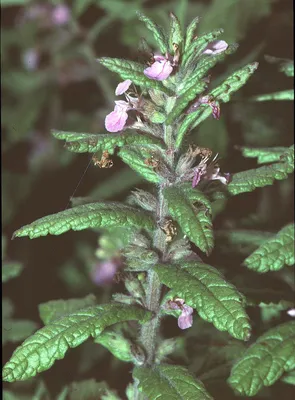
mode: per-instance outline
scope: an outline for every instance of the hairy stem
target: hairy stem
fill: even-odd
[[[155,362],[156,340],[157,334],[160,322],[160,303],[162,286],[156,273],[152,270],[148,271],[148,284],[146,294],[146,305],[149,310],[153,312],[154,316],[151,320],[142,326],[141,333],[141,341],[145,348],[147,356],[146,364],[151,365]],[[155,233],[153,245],[162,255],[162,260],[165,260],[166,252],[166,237],[162,230],[158,228]],[[157,211],[156,220],[161,221],[167,214],[167,204],[162,193],[163,187],[160,187],[158,195],[158,202],[159,206]],[[164,138],[168,149],[171,149],[172,130],[171,127],[164,127]],[[174,157],[173,152],[168,152],[168,162],[172,168]]]

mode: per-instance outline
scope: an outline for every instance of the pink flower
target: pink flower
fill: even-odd
[[[209,43],[205,50],[204,50],[202,54],[213,55],[219,54],[220,53],[224,51],[228,48],[228,44],[225,41],[221,40],[216,40],[210,43]]]
[[[94,269],[91,275],[92,279],[93,282],[99,286],[111,283],[120,265],[120,264],[117,259],[113,259],[101,262],[100,262],[96,264]]]
[[[54,25],[62,25],[66,24],[69,20],[70,16],[70,12],[68,7],[66,5],[60,4],[62,5],[57,5],[53,10],[51,16],[52,21]]]
[[[160,55],[155,55],[154,58],[154,63],[149,67],[144,70],[144,73],[148,78],[161,81],[166,79],[169,77],[173,70],[173,66],[172,66],[170,61],[164,56]]]
[[[132,82],[130,79],[128,79],[124,81],[120,83],[119,83],[115,91],[116,96],[121,95],[126,92],[129,88]]]
[[[177,310],[181,310],[181,314],[178,319],[178,327],[183,330],[191,327],[193,323],[193,318],[192,316],[193,312],[193,308],[187,305],[186,305],[184,300],[179,298],[176,298],[176,299],[168,301],[168,307],[171,309]]]
[[[110,132],[118,132],[122,130],[125,126],[128,116],[127,111],[131,109],[133,108],[131,107],[129,103],[125,101],[119,100],[120,101],[115,101],[115,106],[114,111],[107,115],[105,119],[105,128]]]

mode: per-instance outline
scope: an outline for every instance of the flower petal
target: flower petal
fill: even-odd
[[[186,329],[191,327],[193,323],[193,318],[192,314],[194,309],[187,305],[183,305],[182,313],[180,317],[178,319],[178,325],[180,329]]]
[[[116,96],[121,95],[126,92],[132,83],[133,82],[129,79],[128,79],[124,81],[120,83],[119,83],[115,91]]]
[[[116,105],[114,111],[107,115],[105,119],[105,127],[107,131],[112,132],[117,132],[121,131],[124,127],[128,118],[128,113],[127,115],[126,107],[121,107],[120,105]]]
[[[156,61],[149,67],[144,70],[144,73],[148,78],[161,81],[166,79],[169,77],[173,70],[173,68],[170,62],[166,59],[162,60],[158,57],[157,61]]]
[[[208,44],[208,45],[202,54],[213,55],[219,54],[220,53],[224,51],[228,48],[228,44],[225,41],[221,40],[217,40]]]

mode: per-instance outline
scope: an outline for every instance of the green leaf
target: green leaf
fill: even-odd
[[[152,33],[161,53],[164,54],[168,52],[168,41],[165,34],[162,29],[161,27],[156,24],[150,19],[141,13],[137,12],[138,17],[140,21],[144,22],[146,26]]]
[[[145,394],[149,400],[155,400],[159,399],[159,392],[161,400],[178,400],[182,399],[189,400],[209,400],[213,398],[209,395],[201,381],[197,380],[190,374],[186,368],[179,366],[161,364],[153,368],[136,367],[133,372],[133,377],[139,380],[139,390]]]
[[[257,156],[257,160],[258,164],[262,164],[267,163],[280,161],[281,156],[287,151],[288,151],[288,148],[284,147],[277,147],[263,148],[243,147],[238,148],[241,150],[244,157],[252,158],[256,158]]]
[[[174,49],[173,44],[177,44],[181,50],[182,45],[183,41],[183,36],[181,26],[179,21],[177,17],[171,12],[170,15],[170,32],[169,39],[170,51],[173,55]]]
[[[2,342],[3,344],[7,342],[18,342],[25,339],[26,338],[30,335],[37,329],[38,325],[34,322],[29,320],[15,319],[8,319],[10,318],[3,320]]]
[[[149,159],[151,157],[151,153],[147,151],[143,148],[137,148],[133,147],[128,147],[121,148],[118,154],[121,158],[127,165],[134,170],[145,179],[150,182],[155,183],[159,183],[162,177],[154,171],[153,167],[145,164],[145,160]]]
[[[190,183],[185,183],[181,185],[181,189],[185,192],[185,194],[189,200],[192,204],[197,203],[198,205],[202,205],[208,210],[211,215],[212,211],[212,206],[210,201],[206,195],[202,192],[196,188],[192,188],[192,184]]]
[[[94,203],[83,205],[41,218],[28,225],[26,225],[13,233],[13,238],[18,237],[29,236],[31,239],[50,234],[55,235],[59,235],[70,230],[81,230],[89,228],[108,228],[115,227],[138,228],[153,230],[155,225],[151,216],[144,212],[122,204],[113,202],[107,203]]]
[[[24,267],[23,266],[21,263],[12,261],[13,262],[4,262],[2,265],[2,283],[6,282],[11,279],[18,277],[22,271]]]
[[[162,82],[155,80],[150,79],[144,75],[143,71],[145,67],[140,64],[135,62],[122,59],[104,57],[97,59],[100,63],[113,72],[118,73],[123,80],[131,79],[134,84],[139,86],[145,89],[157,89],[168,94],[171,92],[163,86]]]
[[[280,162],[265,166],[259,168],[241,172],[234,174],[231,182],[227,187],[230,194],[235,195],[246,192],[250,192],[259,187],[263,187],[272,184],[276,180],[281,180],[287,178],[288,174],[292,173],[294,170],[294,146],[292,146],[281,156],[281,160]]]
[[[69,151],[80,153],[89,152],[93,153],[106,150],[111,154],[113,154],[116,147],[122,147],[126,145],[150,145],[156,145],[162,147],[163,143],[161,140],[146,134],[144,135],[137,133],[124,132],[119,134],[114,134],[110,133],[106,134],[93,134],[72,132],[58,131],[53,130],[52,133],[55,138],[66,141],[66,146]]]
[[[201,94],[206,89],[207,85],[205,82],[199,82],[194,85],[193,86],[188,88],[183,94],[178,97],[175,103],[175,105],[171,111],[168,115],[166,120],[166,124],[169,125],[173,123],[181,114],[183,110],[187,107],[190,102],[191,101],[195,99],[197,95]]]
[[[223,61],[227,55],[233,54],[237,49],[238,46],[235,44],[229,46],[226,50],[221,53],[216,55],[206,56],[198,63],[198,67],[193,69],[192,72],[189,68],[184,79],[182,79],[180,85],[178,85],[177,90],[178,95],[182,95],[194,86],[201,83],[201,79],[204,78],[208,71],[212,68],[219,62]],[[207,88],[207,85],[204,87]]]
[[[40,317],[44,324],[44,325],[48,325],[56,319],[79,310],[88,306],[95,305],[96,303],[96,298],[93,294],[89,294],[89,295],[83,298],[72,299],[64,300],[53,300],[45,303],[39,304],[38,308]]]
[[[211,218],[208,212],[197,208],[193,206],[188,198],[183,191],[176,187],[169,187],[164,189],[163,193],[168,203],[168,208],[172,218],[178,222],[184,234],[186,234],[191,241],[205,253],[208,255],[211,251],[213,249],[214,243]]]
[[[4,366],[3,373],[3,377],[4,381],[12,382],[18,380],[25,380],[34,376],[39,373],[48,369],[54,364],[55,360],[62,359],[69,348],[77,347],[85,341],[91,336],[95,338],[107,327],[115,323],[130,320],[136,320],[142,323],[146,322],[150,317],[150,313],[138,307],[132,306],[126,306],[122,304],[104,304],[106,305],[91,306],[58,319],[38,331],[26,340],[14,352],[9,362]]]
[[[191,44],[196,33],[197,26],[201,18],[197,17],[193,19],[186,30],[184,50],[186,53]]]
[[[294,100],[294,90],[292,89],[289,90],[281,91],[269,94],[264,94],[255,96],[250,99],[250,100],[255,101],[259,101],[257,102],[264,101],[274,100],[279,101],[290,100]]]
[[[264,243],[245,260],[244,263],[248,268],[256,271],[261,273],[271,271],[277,271],[283,268],[286,265],[291,266],[295,263],[294,236],[295,226],[293,222],[280,230],[278,234],[268,240]]]
[[[288,384],[293,385],[295,385],[295,370],[293,371],[292,371],[281,378],[281,381]]]
[[[258,67],[258,62],[253,62],[255,63],[251,63],[236,71],[229,77],[220,85],[216,88],[212,90],[209,94],[218,100],[225,103],[229,101],[232,94],[241,88],[248,80],[256,70]]]
[[[178,150],[181,146],[184,137],[186,133],[190,130],[191,130],[193,125],[196,126],[198,125],[212,114],[212,110],[210,106],[207,104],[201,104],[197,110],[197,111],[191,113],[186,116],[179,126],[177,133],[176,140],[176,147]]]
[[[280,378],[284,371],[288,372],[295,368],[295,322],[291,321],[277,326],[269,330],[263,335],[245,352],[243,357],[235,364],[231,372],[231,375],[228,381],[230,385],[242,395],[249,396],[255,396],[258,391],[264,386],[271,386],[274,382]]]
[[[217,329],[221,331],[227,331],[234,337],[241,340],[248,340],[250,336],[250,328],[249,319],[245,311],[245,301],[243,297],[233,285],[225,281],[224,277],[218,270],[208,265],[197,262],[183,262],[178,267],[161,265],[154,267],[154,269],[157,273],[161,282],[173,290],[177,297],[183,298],[186,303],[197,310],[201,318],[209,322],[212,322]]]
[[[182,60],[182,65],[184,65],[188,63],[188,61],[192,63],[193,63],[196,58],[201,55],[201,54],[205,49],[209,43],[217,39],[224,31],[223,29],[217,29],[217,30],[202,35],[198,37],[194,40],[192,42],[187,48],[183,55]]]
[[[105,330],[102,334],[95,339],[95,343],[100,344],[110,351],[115,357],[122,361],[127,362],[132,362],[133,359],[131,351],[131,342],[127,339],[121,334],[117,332],[109,330]]]

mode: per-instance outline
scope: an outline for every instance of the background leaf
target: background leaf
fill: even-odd
[[[282,375],[284,371],[290,371],[295,368],[295,322],[291,321],[273,328],[260,337],[245,353],[241,360],[236,363],[233,368],[230,377],[228,381],[230,385],[242,395],[253,396],[264,386],[270,386]]]
[[[281,269],[286,265],[290,266],[294,264],[295,260],[294,237],[295,226],[293,223],[286,226],[274,237],[268,240],[264,243],[245,260],[244,263],[248,268],[256,271],[262,273],[260,272],[276,271]]]

